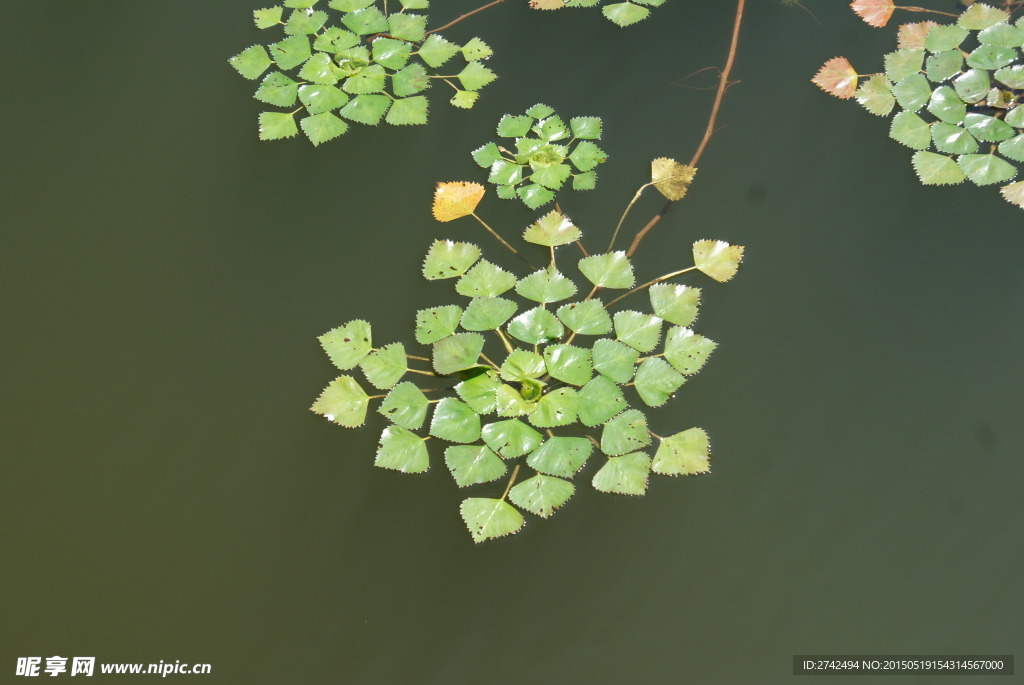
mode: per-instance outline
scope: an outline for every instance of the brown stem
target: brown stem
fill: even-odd
[[[738,0],[730,45],[725,65],[720,74],[716,95],[706,129],[700,144],[689,164],[692,168],[696,166],[713,134],[716,120],[724,94],[729,83],[729,77],[734,63],[738,42],[740,28],[745,4],[745,0]],[[674,202],[668,200],[661,210],[635,235],[630,247],[627,252],[627,256],[631,257],[635,252],[643,239],[670,208]]]
[[[449,23],[426,32],[425,36],[448,28],[477,13],[504,2],[504,0],[493,0],[493,1],[474,10],[464,14]]]
[[[914,12],[928,13],[955,18],[959,18],[958,14],[951,13],[919,7],[911,6],[894,6],[897,9]]]

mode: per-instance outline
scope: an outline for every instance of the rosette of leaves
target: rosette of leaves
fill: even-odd
[[[826,92],[842,99],[855,99],[870,113],[880,116],[894,115],[888,132],[891,138],[913,150],[912,165],[922,185],[953,185],[967,180],[979,186],[1002,184],[1001,193],[1009,201],[1024,208],[1024,182],[1012,182],[1024,157],[1024,20],[1011,21],[1007,11],[977,2],[960,14],[955,23],[941,25],[930,21],[903,25],[899,28],[897,49],[884,56],[884,72],[860,75],[845,57],[829,59],[812,81]],[[853,8],[869,25],[883,26],[896,8],[890,0],[855,0]]]
[[[602,12],[607,19],[621,27],[632,25],[650,16],[650,7],[659,7],[667,0],[635,0],[623,2],[605,3],[602,7]],[[565,8],[595,7],[602,4],[602,0],[530,0],[530,6],[535,9],[544,10],[553,10]]]
[[[253,97],[284,111],[264,111],[259,116],[260,140],[290,138],[300,129],[315,146],[345,134],[351,122],[363,124],[422,125],[428,122],[428,101],[424,94],[435,80],[442,80],[454,89],[451,105],[468,109],[475,104],[481,89],[497,77],[483,62],[492,51],[479,37],[459,46],[427,30],[427,17],[414,11],[428,8],[428,0],[400,0],[382,4],[374,0],[284,0],[283,5],[256,10],[253,14],[256,28],[280,33],[264,45],[253,45],[228,60],[244,78],[261,81]]]
[[[498,197],[505,199],[519,198],[528,208],[535,209],[553,200],[556,192],[569,182],[574,190],[590,190],[597,185],[596,167],[607,159],[607,155],[594,141],[600,140],[602,133],[601,118],[589,116],[575,117],[565,121],[556,114],[553,108],[543,104],[536,104],[521,115],[504,115],[499,121],[496,132],[501,141],[487,143],[472,152],[473,159],[482,167],[489,169],[488,181],[496,186]]]
[[[486,492],[464,499],[459,510],[475,543],[515,533],[525,524],[523,512],[547,519],[571,498],[584,469],[593,488],[604,493],[645,495],[650,474],[671,476],[703,473],[709,470],[708,434],[695,426],[666,436],[655,435],[648,427],[647,410],[664,405],[705,362],[717,344],[693,330],[702,292],[697,288],[667,281],[683,272],[672,273],[638,286],[630,258],[616,251],[580,257],[576,251],[583,234],[565,214],[551,210],[524,230],[523,241],[543,248],[547,265],[518,275],[484,259],[478,245],[450,240],[434,240],[421,267],[426,281],[448,281],[461,300],[416,311],[413,339],[424,351],[410,355],[402,342],[377,346],[367,321],[353,320],[319,337],[328,357],[343,374],[329,384],[311,410],[344,427],[362,426],[373,403],[389,424],[382,430],[375,462],[378,467],[409,473],[424,473],[439,456],[459,488],[482,487]],[[693,267],[717,281],[727,281],[738,269],[743,247],[703,239],[693,244]],[[479,183],[439,183],[433,213],[442,222],[472,215],[485,190]],[[625,295],[646,291],[648,305],[634,309],[614,307]],[[428,379],[429,388],[422,388],[408,374]],[[432,459],[428,446],[431,441],[443,444]]]

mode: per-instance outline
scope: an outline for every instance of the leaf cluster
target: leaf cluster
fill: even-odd
[[[460,46],[427,29],[427,16],[414,11],[428,8],[428,0],[393,0],[392,9],[376,0],[328,0],[319,8],[320,0],[284,0],[283,4],[254,11],[254,23],[258,29],[281,31],[284,36],[265,45],[253,45],[228,60],[244,79],[262,79],[253,97],[259,101],[287,111],[265,111],[259,115],[259,137],[263,140],[290,138],[301,130],[315,146],[345,134],[351,122],[363,124],[422,125],[428,122],[428,100],[424,94],[435,80],[442,79],[456,91],[450,101],[453,106],[470,109],[477,100],[481,89],[497,77],[484,63],[492,51],[479,37]],[[306,113],[297,123],[297,113]]]
[[[477,244],[447,240],[434,240],[420,270],[426,281],[451,281],[461,301],[418,310],[414,324],[414,342],[426,348],[422,355],[409,355],[401,342],[376,347],[369,322],[355,319],[319,337],[321,345],[339,371],[361,370],[365,382],[381,392],[372,397],[355,376],[346,373],[331,381],[311,409],[345,428],[364,424],[372,400],[381,400],[376,410],[390,422],[381,435],[375,463],[381,468],[422,474],[430,468],[429,439],[445,442],[443,461],[459,488],[494,482],[513,472],[502,497],[469,497],[459,510],[475,542],[515,533],[524,525],[523,511],[547,519],[575,493],[574,477],[601,454],[589,482],[598,492],[643,496],[651,473],[672,476],[707,472],[709,465],[708,434],[695,427],[661,438],[648,429],[647,409],[664,405],[705,363],[717,343],[692,330],[700,307],[700,289],[659,278],[637,287],[634,266],[623,251],[611,251],[570,259],[573,267],[566,274],[556,258],[567,245],[574,251],[583,234],[567,215],[557,210],[544,214],[522,232],[523,241],[544,248],[551,262],[526,274],[515,274],[484,258]],[[719,282],[730,279],[739,266],[743,247],[703,239],[693,244],[694,267]],[[433,211],[447,220],[472,214],[484,191],[477,183],[438,184]],[[612,308],[623,296],[646,290],[649,306],[643,310]],[[406,378],[408,373],[434,377],[427,391]],[[606,302],[600,295],[617,291],[625,293]],[[516,484],[520,467],[533,473]]]
[[[967,180],[979,186],[1009,183],[1002,188],[1004,198],[1024,208],[1024,182],[1008,183],[1018,174],[1018,166],[1024,159],[1024,18],[1012,22],[1007,11],[977,2],[965,10],[953,24],[941,25],[931,21],[900,26],[898,49],[885,55],[883,73],[859,75],[845,58],[830,59],[812,80],[825,91],[842,98],[855,98],[868,112],[883,117],[895,112],[889,131],[890,137],[913,150],[912,165],[922,185],[953,185]],[[894,9],[890,0],[858,0],[852,6],[870,25],[883,26]]]
[[[519,198],[528,208],[535,209],[553,200],[556,193],[569,179],[574,190],[591,190],[597,183],[596,167],[607,160],[607,155],[594,141],[602,139],[602,120],[592,116],[573,117],[566,122],[556,114],[554,109],[544,104],[536,104],[521,115],[506,115],[501,118],[496,129],[497,137],[507,139],[486,143],[472,152],[472,157],[478,165],[489,170],[488,181],[496,186],[497,196],[504,199]]]

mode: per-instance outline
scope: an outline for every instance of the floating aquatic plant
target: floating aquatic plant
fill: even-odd
[[[353,320],[320,336],[321,345],[335,366],[346,373],[331,381],[311,410],[344,427],[363,426],[373,401],[388,424],[381,433],[375,462],[378,467],[409,473],[425,473],[433,461],[427,444],[442,443],[444,463],[459,488],[482,486],[490,491],[464,499],[459,510],[475,542],[515,533],[524,525],[523,511],[547,519],[576,492],[575,476],[589,466],[591,487],[607,494],[644,495],[651,474],[675,476],[709,471],[709,436],[695,426],[666,436],[655,435],[648,427],[647,410],[664,405],[704,364],[717,343],[692,329],[699,312],[701,289],[675,281],[685,273],[699,271],[719,282],[729,281],[739,267],[744,248],[713,240],[699,240],[692,245],[693,265],[638,285],[633,263],[625,252],[613,250],[592,254],[582,252],[583,231],[558,208],[541,215],[522,232],[523,242],[544,248],[547,264],[516,274],[485,259],[478,244],[435,239],[421,267],[427,281],[450,281],[461,299],[415,312],[412,339],[424,350],[410,353],[412,341],[377,344],[368,321]],[[468,182],[438,183],[432,208],[435,219],[443,223],[470,216],[525,262],[525,257],[476,214],[485,186]],[[670,200],[681,198],[695,170],[663,157],[653,163],[650,183]],[[424,388],[409,377],[430,380]],[[619,305],[630,296],[634,308]],[[504,486],[485,485],[506,478]],[[364,381],[351,374],[358,366]]]
[[[606,3],[602,5],[602,13],[610,21],[622,27],[634,24],[650,16],[650,7],[657,7],[663,5],[667,0],[633,0],[631,1]],[[530,6],[535,9],[552,10],[567,8],[583,8],[594,7],[602,4],[602,0],[530,0]]]
[[[259,137],[263,140],[290,138],[301,130],[315,146],[345,134],[351,122],[365,124],[419,125],[428,123],[428,101],[424,93],[439,79],[455,90],[449,102],[454,106],[468,109],[476,103],[480,90],[497,78],[484,62],[493,52],[479,37],[458,46],[427,28],[427,16],[414,11],[428,8],[427,0],[402,0],[392,3],[393,12],[375,0],[329,0],[319,9],[319,0],[284,0],[283,4],[253,12],[256,28],[284,33],[280,40],[247,48],[228,61],[241,75],[250,80],[262,79],[253,97],[285,111],[265,111],[259,115]]]
[[[859,74],[845,57],[830,58],[812,80],[823,90],[841,99],[855,99],[870,113],[886,117],[895,110],[889,132],[890,137],[915,151],[910,162],[923,185],[952,185],[968,180],[979,186],[1001,184],[1003,197],[1024,208],[1024,181],[1012,182],[1018,172],[1018,166],[1024,159],[1024,18],[1013,21],[1006,10],[975,2],[958,15],[939,12],[935,14],[956,17],[955,23],[939,24],[932,20],[899,26],[897,49],[884,56],[884,71],[872,74]],[[895,6],[891,0],[855,0],[851,6],[868,25],[884,27],[896,9],[927,11],[920,8]]]

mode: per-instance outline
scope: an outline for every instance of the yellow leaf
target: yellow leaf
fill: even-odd
[[[732,278],[737,271],[742,258],[744,247],[732,245],[726,242],[718,240],[701,240],[693,244],[693,256],[696,267],[705,274],[717,281],[724,282]]]
[[[433,217],[440,222],[446,222],[472,214],[485,193],[484,187],[477,183],[459,182],[438,183],[435,191],[433,205]]]
[[[564,0],[530,0],[529,5],[531,9],[548,10],[552,10],[564,8],[565,6]]]
[[[652,182],[656,189],[664,195],[669,201],[677,201],[684,197],[693,179],[697,169],[668,158],[659,158],[652,161],[651,166],[651,172]]]

